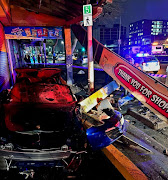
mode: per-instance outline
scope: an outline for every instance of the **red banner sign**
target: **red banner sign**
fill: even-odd
[[[123,64],[117,64],[117,65],[114,69],[115,76],[127,87],[134,93],[131,94],[138,96],[144,100],[141,101],[143,101],[165,116],[166,117],[168,118],[168,97],[161,93],[156,89],[155,89],[152,87],[144,80],[139,76],[136,74],[129,68]]]

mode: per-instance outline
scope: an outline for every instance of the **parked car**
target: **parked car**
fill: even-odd
[[[57,60],[60,61],[64,61],[65,59],[65,55],[61,54],[60,54],[57,56]]]
[[[72,57],[73,60],[77,60],[78,54],[73,54]]]
[[[84,65],[88,63],[88,57],[87,56],[83,56],[82,61],[82,65]]]

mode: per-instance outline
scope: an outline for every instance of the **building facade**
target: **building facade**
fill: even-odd
[[[112,50],[116,52],[118,52],[118,48],[124,46],[126,42],[126,27],[122,26],[119,25],[121,24],[114,24],[112,28],[108,28],[104,25],[100,25],[95,29],[93,31],[93,35],[98,41]]]
[[[137,45],[141,46],[146,45],[150,45],[153,43],[164,44],[166,41],[168,37],[168,20],[152,20],[142,19],[144,20],[137,21],[130,24],[129,29],[129,46],[137,46]]]

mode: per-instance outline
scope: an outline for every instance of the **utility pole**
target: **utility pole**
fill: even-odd
[[[119,29],[118,43],[118,53],[120,56],[120,52],[121,42],[121,16],[120,16]]]

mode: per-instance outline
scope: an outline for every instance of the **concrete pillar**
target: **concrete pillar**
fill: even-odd
[[[0,22],[0,78],[1,76],[0,80],[1,78],[0,87],[1,87],[0,90],[7,89],[5,88],[10,88],[11,84],[12,86],[11,81],[11,77],[9,69],[7,54],[6,45],[6,41],[4,31],[3,25]]]
[[[68,85],[72,85],[73,83],[73,69],[72,64],[73,66],[72,54],[71,47],[72,49],[71,44],[71,30],[69,25],[68,27],[64,27],[65,41],[65,46],[66,60],[67,76],[67,83]]]

